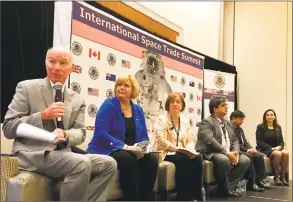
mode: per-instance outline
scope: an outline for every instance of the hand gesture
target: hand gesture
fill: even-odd
[[[41,112],[42,121],[43,120],[48,120],[57,119],[55,118],[63,117],[65,113],[65,104],[62,102],[56,102],[54,103],[53,103],[47,108]]]

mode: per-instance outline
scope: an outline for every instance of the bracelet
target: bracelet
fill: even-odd
[[[127,150],[128,149],[128,145],[126,143],[122,148]]]

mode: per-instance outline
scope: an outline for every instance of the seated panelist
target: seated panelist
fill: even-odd
[[[181,93],[174,92],[169,94],[165,103],[165,110],[168,112],[158,116],[154,124],[154,135],[155,137],[153,150],[161,152],[161,160],[173,162],[176,168],[176,172],[175,174],[177,195],[176,200],[181,201],[191,201],[195,199],[198,201],[203,201],[202,190],[202,181],[203,183],[202,175],[203,169],[201,156],[195,150],[195,139],[191,132],[191,127],[188,119],[180,113],[185,109],[185,102]],[[187,153],[184,149],[192,151]]]
[[[66,49],[58,47],[53,47],[47,51],[45,62],[47,73],[47,77],[43,79],[37,79],[22,81],[17,84],[16,91],[12,101],[8,107],[3,126],[3,132],[8,139],[14,139],[13,147],[13,151],[17,156],[19,160],[19,169],[39,173],[56,180],[61,180],[60,201],[106,201],[108,186],[117,171],[117,163],[111,158],[105,155],[72,153],[71,149],[85,141],[86,133],[84,124],[85,106],[84,100],[77,94],[66,87],[65,82],[73,67],[72,61],[73,59],[70,51]],[[31,138],[18,137],[16,130],[21,123],[26,123],[53,133],[60,139],[56,144],[38,140]],[[57,102],[57,90],[59,94],[63,94],[61,101]]]
[[[119,179],[122,191],[126,201],[139,200],[149,201],[153,199],[153,191],[157,173],[158,163],[157,156],[152,153],[144,153],[140,147],[134,145],[134,144],[149,140],[144,115],[143,109],[131,100],[137,97],[139,90],[138,84],[133,76],[126,77],[119,77],[116,82],[114,87],[115,97],[106,99],[99,109],[96,116],[94,136],[88,146],[87,152],[92,153],[97,153],[111,156],[117,161],[119,172]]]

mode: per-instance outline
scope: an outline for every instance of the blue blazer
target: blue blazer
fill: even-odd
[[[106,99],[99,109],[97,113],[95,124],[95,129],[93,137],[91,141],[88,145],[87,152],[108,155],[114,151],[124,146],[125,133],[126,129],[125,126],[125,122],[118,98],[117,97]],[[131,101],[132,115],[134,119],[136,131],[135,138],[135,143],[140,142],[148,139],[148,135],[143,110],[139,105],[135,104]]]

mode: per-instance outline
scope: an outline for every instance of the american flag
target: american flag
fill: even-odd
[[[74,63],[73,72],[80,74],[82,73],[82,67],[78,65],[75,65]]]
[[[100,51],[98,51],[92,50],[90,47],[89,52],[89,58],[94,57],[96,57],[99,61],[100,59]]]
[[[176,82],[177,82],[177,76],[172,75],[170,76],[171,80],[171,81]]]
[[[106,73],[106,80],[107,80],[115,82],[116,80],[116,75],[108,73]]]
[[[196,84],[192,81],[189,81],[189,86],[194,87],[195,85]]]
[[[122,61],[122,67],[129,68],[130,70],[130,67],[131,63],[129,61],[123,60]]]
[[[98,96],[99,94],[99,90],[97,89],[92,88],[88,88],[88,95],[94,96]]]

